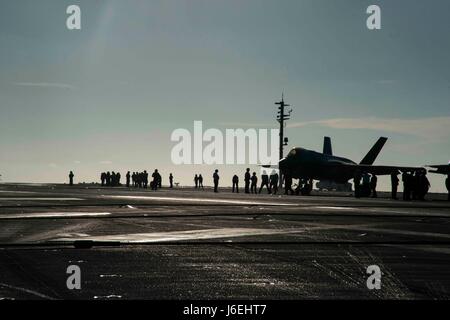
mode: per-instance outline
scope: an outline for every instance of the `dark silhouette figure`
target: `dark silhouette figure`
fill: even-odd
[[[397,170],[396,170],[391,173],[391,190],[392,190],[391,194],[391,198],[395,200],[397,200],[397,192],[399,183],[398,172]]]
[[[284,178],[285,182],[285,193],[286,195],[291,194],[291,196],[294,192],[294,190],[292,188],[293,179],[292,178],[288,173]]]
[[[354,184],[354,190],[355,198],[360,198],[361,194],[361,180],[362,176],[360,171],[356,171],[354,175],[354,180],[353,178]]]
[[[245,193],[250,193],[250,189],[249,191],[251,177],[250,172],[250,168],[247,168],[245,174],[244,180],[245,184]]]
[[[232,192],[234,193],[236,188],[236,193],[239,193],[238,185],[239,181],[239,177],[236,175],[234,175],[232,179]]]
[[[274,170],[273,170],[270,176],[270,188],[273,194],[277,194],[278,190],[278,185],[279,177],[278,173]]]
[[[371,189],[372,198],[377,198],[377,190],[376,192],[377,184],[377,177],[376,175],[372,175],[370,182],[370,191]]]
[[[204,189],[203,184],[203,178],[201,174],[199,174],[198,178],[199,188],[200,188]]]
[[[214,192],[216,192],[217,194],[218,190],[219,180],[220,178],[218,174],[218,170],[216,169],[213,175],[214,187]]]
[[[106,174],[106,186],[111,186],[111,173],[108,171]]]
[[[173,188],[173,177],[172,173],[170,173],[169,178],[170,189],[171,188]]]
[[[198,187],[198,185],[199,179],[197,174],[196,173],[194,177],[195,189],[199,188]]]
[[[261,176],[261,185],[259,191],[260,194],[264,186],[265,187],[266,187],[268,191],[269,195],[271,192],[269,184],[269,176],[268,176],[266,171],[264,170]]]
[[[253,172],[251,179],[251,192],[252,194],[256,194],[257,192],[257,183],[258,179],[256,175],[256,172]]]
[[[450,201],[450,174],[449,174],[446,179],[445,182],[446,188],[448,192],[448,201]]]
[[[104,186],[106,183],[106,174],[107,173],[103,172],[101,174],[101,186]]]
[[[155,169],[154,173],[152,175],[153,180],[151,184],[152,184],[152,190],[157,190],[160,183],[161,177],[158,171],[158,169]]]
[[[371,182],[370,175],[367,173],[363,173],[362,176],[362,186],[360,194],[360,196],[366,197],[370,196],[371,191],[371,187],[370,180]]]
[[[147,189],[148,187],[148,181],[149,181],[148,179],[149,175],[147,171],[145,169],[144,172],[142,174],[142,181],[143,187]]]
[[[417,200],[419,199],[420,189],[420,180],[419,175],[420,175],[419,171],[416,171],[411,177],[412,198],[413,200]]]
[[[127,188],[130,187],[130,183],[131,175],[129,170],[126,175],[126,186]]]
[[[121,175],[119,171],[116,175],[116,185],[119,186],[121,185],[120,181],[121,179]]]
[[[409,201],[411,198],[411,177],[410,173],[405,171],[402,175],[403,189],[403,200],[405,201]]]
[[[425,199],[425,197],[428,193],[430,186],[431,186],[429,181],[427,177],[427,172],[425,171],[423,171],[419,173],[418,178],[418,189],[419,187],[418,194],[418,199],[422,201],[426,200]]]
[[[74,174],[72,171],[70,171],[69,176],[69,185],[72,186],[73,186],[73,182]]]

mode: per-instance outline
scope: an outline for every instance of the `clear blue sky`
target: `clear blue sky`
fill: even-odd
[[[291,145],[321,150],[323,135],[331,135],[335,153],[359,161],[379,136],[389,136],[389,141],[376,163],[398,165],[419,165],[448,162],[450,158],[450,19],[450,2],[446,0],[421,1],[301,0],[188,0],[132,1],[110,0],[98,1],[19,0],[0,2],[0,171],[4,181],[65,182],[68,170],[74,170],[78,181],[95,181],[101,171],[152,170],[157,167],[167,176],[171,171],[182,184],[190,183],[194,172],[203,173],[208,182],[215,166],[173,166],[170,160],[170,133],[177,128],[192,128],[193,120],[203,120],[206,127],[226,128],[249,127],[275,127],[275,103],[283,90],[294,111],[287,130]],[[366,27],[366,7],[376,3],[382,8],[382,30],[370,32]],[[82,12],[82,31],[66,30],[66,6],[79,4]],[[218,166],[224,182],[228,185],[233,172],[243,170],[238,166]],[[443,191],[443,177],[432,177],[433,191]],[[387,179],[381,179],[382,186],[388,187]]]

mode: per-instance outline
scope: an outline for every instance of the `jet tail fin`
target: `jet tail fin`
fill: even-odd
[[[330,137],[324,137],[323,152],[323,154],[328,155],[332,155],[332,148],[331,141]]]
[[[385,137],[380,137],[363,159],[361,160],[360,164],[363,165],[372,165],[376,159],[387,140],[387,138]]]

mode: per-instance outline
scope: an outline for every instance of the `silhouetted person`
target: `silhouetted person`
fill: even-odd
[[[292,189],[292,185],[293,181],[292,176],[288,174],[287,173],[284,177],[285,181],[285,193],[287,196],[290,192],[291,196],[294,192]]]
[[[252,194],[256,194],[257,192],[257,183],[258,179],[256,175],[256,171],[255,173],[254,171],[251,177],[251,192]]]
[[[115,172],[113,170],[111,173],[111,186],[116,186],[117,177]]]
[[[172,173],[170,173],[169,178],[170,189],[171,188],[173,188],[173,177]]]
[[[106,182],[106,174],[107,173],[103,172],[101,174],[101,186],[104,186]]]
[[[108,171],[106,174],[106,186],[110,186],[111,184],[111,173]]]
[[[391,198],[395,200],[397,200],[397,192],[399,183],[398,172],[397,170],[396,170],[391,173]]]
[[[249,187],[250,187],[251,174],[250,173],[250,168],[247,168],[245,174],[244,180],[245,184],[245,193],[250,193]]]
[[[377,187],[377,176],[374,174],[373,174],[370,181],[370,186],[372,197],[373,198],[377,198],[377,193],[376,189]]]
[[[72,186],[73,186],[73,182],[74,174],[72,171],[70,171],[69,176],[69,185]]]
[[[120,181],[121,179],[121,175],[119,171],[116,175],[116,182],[117,186],[120,186],[121,185]]]
[[[363,173],[362,178],[362,188],[360,196],[362,196],[367,197],[365,196],[370,196],[370,175],[367,173]]]
[[[157,190],[158,188],[160,177],[160,175],[157,169],[155,169],[154,173],[152,175],[153,180],[152,183],[152,188],[153,190]]]
[[[450,175],[449,173],[445,181],[446,188],[448,192],[448,201],[450,201]]]
[[[426,171],[422,171],[419,176],[419,200],[425,201],[425,196],[427,195],[431,185],[427,177],[427,173]]]
[[[128,171],[126,175],[126,184],[127,188],[130,187],[130,183],[131,177],[130,171]]]
[[[203,184],[203,178],[201,174],[199,174],[198,178],[199,188],[200,188],[204,189]]]
[[[261,185],[259,191],[260,194],[264,186],[266,187],[269,194],[271,193],[270,187],[269,184],[269,176],[268,176],[266,171],[264,170],[261,176]]]
[[[218,190],[219,180],[220,178],[218,174],[218,170],[216,169],[213,175],[214,188],[214,192],[216,192],[217,194]]]
[[[357,197],[358,199],[361,195],[361,177],[362,179],[361,173],[360,171],[356,171],[354,175],[353,182],[354,180],[354,187],[355,191],[354,191],[356,199]]]
[[[195,189],[199,188],[198,187],[198,183],[199,181],[198,176],[196,173],[194,177]]]
[[[413,201],[414,200],[418,200],[420,197],[420,173],[421,172],[417,171],[411,177],[412,196]]]
[[[142,182],[143,188],[148,188],[148,184],[149,178],[148,180],[149,175],[147,171],[145,169],[144,172],[142,174]]]
[[[232,179],[232,192],[234,193],[236,189],[236,193],[239,193],[238,185],[239,181],[239,179],[237,175],[234,175]]]
[[[403,191],[403,200],[405,201],[409,201],[411,196],[411,177],[409,173],[409,172],[404,171],[402,175]]]
[[[273,194],[277,194],[278,190],[279,175],[278,174],[275,170],[273,170],[270,176],[270,188]]]

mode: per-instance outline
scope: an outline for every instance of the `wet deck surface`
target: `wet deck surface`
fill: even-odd
[[[307,299],[450,299],[450,205],[447,201],[407,202],[384,199],[356,199],[344,196],[315,196],[307,197],[233,194],[228,192],[216,194],[209,191],[179,190],[142,191],[134,189],[52,185],[0,185],[0,299],[140,299],[216,299],[220,298]],[[75,264],[82,269],[82,290],[68,290],[66,284],[68,266]],[[370,265],[378,265],[382,271],[381,290],[368,290],[366,268]],[[90,248],[79,248],[80,243]]]

